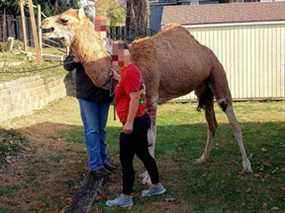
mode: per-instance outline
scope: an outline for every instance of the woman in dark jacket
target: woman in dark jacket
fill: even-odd
[[[83,124],[84,128],[85,140],[88,154],[88,158],[89,175],[105,175],[109,174],[112,168],[110,163],[110,159],[107,153],[106,145],[105,140],[105,129],[108,116],[109,107],[111,102],[112,102],[112,98],[109,91],[96,87],[92,82],[85,72],[82,64],[76,61],[74,56],[70,55],[66,57],[64,63],[64,67],[67,71],[71,71],[75,69],[75,78],[76,96],[79,102],[81,117]]]

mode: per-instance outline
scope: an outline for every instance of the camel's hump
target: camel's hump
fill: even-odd
[[[165,25],[164,25],[161,30],[161,31],[165,31],[170,30],[174,28],[184,28],[185,29],[182,25],[175,23],[170,23]]]
[[[134,40],[132,43],[134,44],[138,43],[145,42],[150,39],[152,39],[151,40],[156,38],[158,39],[170,36],[171,36],[173,32],[175,35],[176,36],[180,35],[180,37],[182,36],[183,38],[182,34],[183,35],[187,37],[192,35],[191,34],[186,28],[179,24],[175,23],[171,23],[162,27],[162,29],[155,35],[150,37],[146,37]]]

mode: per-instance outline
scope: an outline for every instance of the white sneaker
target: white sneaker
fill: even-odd
[[[129,207],[133,206],[133,197],[128,195],[121,194],[121,195],[116,198],[112,200],[107,200],[106,203],[107,206],[110,207],[116,206],[121,207]]]
[[[160,195],[166,192],[166,190],[161,183],[159,183],[155,185],[152,185],[149,189],[145,190],[142,191],[141,196],[144,197],[148,197],[156,195]]]

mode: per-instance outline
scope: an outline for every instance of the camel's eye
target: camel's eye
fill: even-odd
[[[59,20],[61,21],[59,22],[65,25],[67,24],[69,20],[67,18],[63,17],[62,16]]]

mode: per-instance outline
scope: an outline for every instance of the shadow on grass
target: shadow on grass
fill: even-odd
[[[206,139],[206,124],[200,124],[158,126],[158,136],[156,150],[158,158],[165,155],[182,156],[183,162],[182,168],[187,177],[185,181],[186,188],[185,195],[195,210],[199,211],[215,212],[231,210],[244,211],[268,211],[281,209],[285,209],[284,195],[285,191],[285,142],[285,122],[269,122],[265,123],[242,123],[243,134],[248,154],[254,170],[254,174],[247,177],[242,176],[238,173],[241,169],[241,158],[238,145],[234,141],[231,129],[228,124],[221,124],[218,129],[214,142],[214,147],[212,153],[212,162],[202,166],[193,165],[194,160],[199,157],[204,147]],[[112,127],[108,127],[108,144],[110,145],[112,152],[117,152],[117,145],[116,143],[120,129]],[[72,132],[74,133],[62,132],[60,136],[67,136],[71,134],[80,135],[81,128]],[[175,176],[180,174],[172,174]]]
[[[253,175],[247,177],[237,174],[241,169],[241,158],[238,145],[234,141],[231,130],[227,124],[221,124],[217,132],[214,142],[215,145],[211,154],[212,160],[205,165],[194,165],[193,161],[200,156],[205,144],[206,138],[206,125],[200,124],[173,126],[162,126],[158,128],[158,139],[157,150],[159,154],[170,153],[172,149],[178,155],[183,156],[184,162],[182,167],[185,172],[187,177],[185,181],[186,189],[185,195],[191,204],[194,210],[198,212],[253,212],[281,210],[285,210],[285,142],[285,122],[268,122],[266,123],[242,123],[244,139],[247,149],[254,171]]]
[[[244,176],[237,174],[241,169],[241,159],[238,146],[234,143],[230,127],[226,124],[221,124],[214,139],[215,144],[211,155],[213,160],[204,165],[194,165],[193,161],[202,153],[206,139],[206,124],[199,123],[186,125],[172,125],[158,126],[157,152],[158,160],[168,158],[179,159],[181,169],[176,173],[167,172],[169,168],[165,164],[164,173],[169,174],[169,180],[175,182],[176,179],[183,181],[184,188],[178,190],[183,190],[184,197],[196,212],[254,212],[280,210],[285,210],[285,184],[285,142],[285,122],[269,122],[265,123],[242,123],[244,138],[254,171],[252,176]],[[30,158],[26,159],[23,170],[24,186],[13,193],[12,201],[15,205],[12,210],[17,210],[16,204],[25,210],[34,210],[41,203],[41,208],[47,211],[57,211],[69,204],[69,198],[76,190],[85,170],[86,155],[81,126],[52,123],[41,123],[27,128],[18,130],[30,139],[33,153]],[[120,128],[111,126],[107,128],[107,143],[113,156],[118,154],[118,139]],[[28,194],[22,195],[25,190],[35,190],[39,193],[35,198]],[[5,195],[5,189],[1,189],[0,202]],[[24,197],[26,202],[19,202]],[[9,208],[5,205],[1,206],[1,208]],[[4,177],[9,178],[9,173]],[[180,176],[186,177],[181,180]],[[159,162],[162,166],[164,162]],[[13,187],[12,183],[8,187]]]

